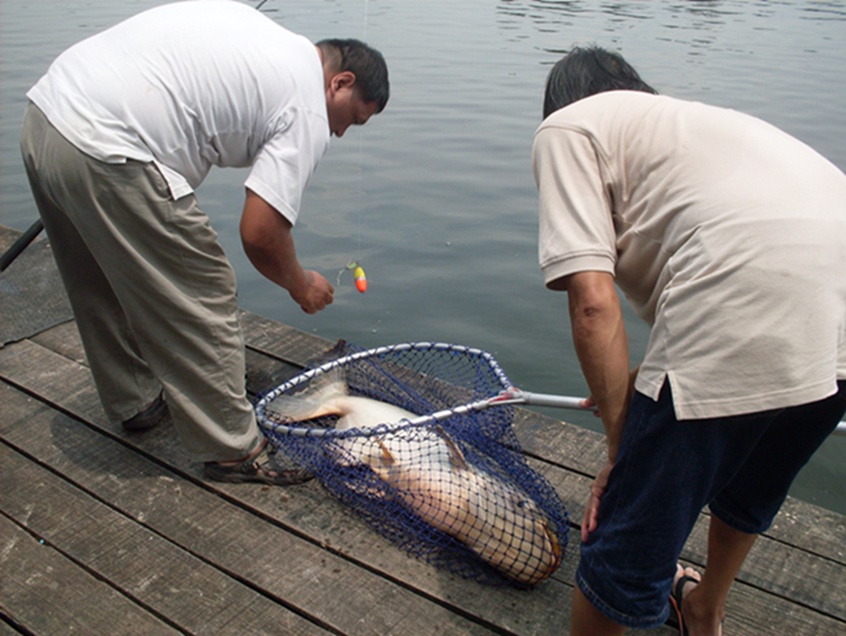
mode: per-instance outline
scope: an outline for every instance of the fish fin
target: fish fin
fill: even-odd
[[[373,438],[368,440],[369,449],[365,452],[360,450],[361,461],[375,470],[384,469],[390,469],[398,462],[385,443],[381,439]]]
[[[359,449],[360,457],[360,461],[371,468],[382,480],[389,481],[391,473],[397,465],[397,460],[385,443],[382,440],[378,439],[370,439],[368,444],[369,450]]]
[[[275,398],[267,404],[266,409],[270,412],[290,421],[298,422],[328,415],[341,415],[342,411],[337,404],[338,398],[347,396],[349,392],[341,367],[335,367],[325,372],[320,374],[308,382],[306,388],[299,392],[281,395]]]
[[[396,459],[390,451],[388,447],[380,440],[376,440],[378,445],[381,450],[381,461],[382,465],[387,466],[392,466],[396,463]]]
[[[439,436],[442,437],[449,451],[450,463],[453,468],[460,470],[464,470],[468,469],[468,463],[462,451],[455,441],[450,438],[442,428],[439,425],[436,429]]]

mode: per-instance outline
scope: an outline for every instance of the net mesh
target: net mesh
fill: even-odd
[[[329,353],[291,380],[259,399],[256,409],[260,425],[272,443],[313,473],[325,488],[403,550],[454,573],[486,583],[509,583],[524,587],[534,586],[557,570],[567,541],[568,515],[556,491],[542,475],[528,465],[512,427],[515,407],[508,405],[473,406],[509,388],[510,382],[489,354],[462,346],[424,343],[398,345],[365,351],[341,340]]]

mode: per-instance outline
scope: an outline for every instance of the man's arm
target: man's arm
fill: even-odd
[[[630,378],[628,344],[621,308],[612,276],[604,272],[587,271],[568,276],[554,286],[567,290],[570,317],[575,348],[591,394],[590,400],[597,408],[605,429],[608,447],[608,462],[599,472],[591,486],[589,499],[585,507],[581,531],[582,540],[586,541],[597,526],[599,505],[615,462],[621,439],[632,391]]]
[[[608,456],[611,463],[615,461],[631,396],[628,342],[621,308],[614,284],[613,275],[603,272],[587,271],[569,275],[562,282],[568,293],[569,311],[575,348],[594,403],[603,422],[608,440]]]
[[[332,285],[319,273],[302,268],[297,258],[292,232],[292,224],[258,195],[247,188],[245,202],[240,224],[241,239],[246,254],[253,265],[262,275],[288,291],[294,301],[298,303],[305,312],[312,314],[332,303],[334,290]]]

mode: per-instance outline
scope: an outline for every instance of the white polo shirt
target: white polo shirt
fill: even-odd
[[[321,62],[315,46],[304,37],[290,32],[247,5],[227,0],[206,0],[165,5],[144,12],[79,43],[60,55],[27,95],[44,113],[50,122],[78,149],[103,162],[122,163],[129,159],[158,164],[175,199],[188,194],[201,183],[212,167],[252,167],[245,184],[294,223],[297,219],[302,193],[330,141]]]
[[[636,384],[637,390],[656,399],[666,378],[671,384],[678,419],[718,417],[784,407],[822,399],[836,392],[836,379],[846,379],[846,175],[803,143],[759,119],[730,110],[640,92],[612,91],[581,100],[549,116],[536,132],[532,154],[540,201],[539,261],[548,285],[569,274],[582,271],[610,272],[637,312],[653,329]]]

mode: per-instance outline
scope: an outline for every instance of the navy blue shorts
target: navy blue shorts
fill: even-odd
[[[575,582],[599,612],[623,626],[648,628],[663,624],[669,613],[668,599],[679,555],[703,507],[708,504],[712,513],[733,528],[748,533],[761,533],[769,527],[781,506],[796,475],[833,430],[846,411],[846,382],[840,381],[836,395],[814,403],[748,415],[716,419],[676,421],[668,382],[656,402],[638,392],[633,399],[618,456],[599,509],[598,526],[583,545]]]

